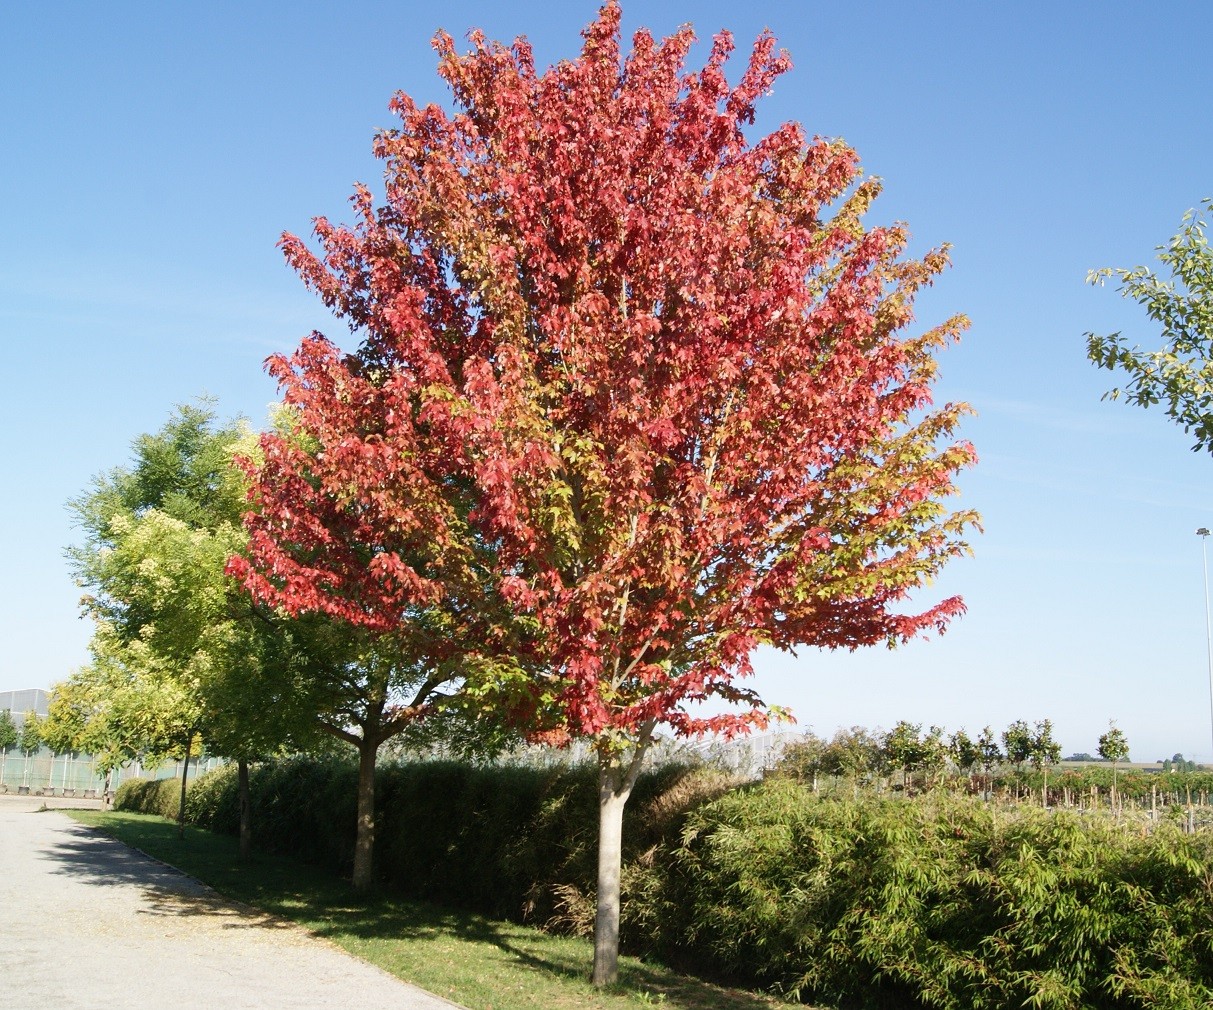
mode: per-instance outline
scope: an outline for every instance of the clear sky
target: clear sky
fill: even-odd
[[[1048,2],[983,3],[625,1],[625,31],[644,25],[661,35],[690,20],[704,39],[727,26],[743,50],[768,25],[796,64],[759,109],[758,131],[795,118],[812,134],[845,137],[886,186],[868,221],[908,221],[918,249],[951,242],[955,265],[917,305],[925,325],[962,310],[974,323],[963,344],[943,355],[939,397],[969,401],[979,413],[965,428],[982,460],[963,480],[964,502],[984,513],[986,532],[931,592],[963,593],[970,611],[946,636],[893,652],[757,657],[758,685],[770,702],[791,706],[801,723],[827,735],[840,725],[890,726],[899,719],[971,729],[1050,717],[1065,751],[1091,750],[1111,718],[1128,734],[1134,760],[1213,755],[1199,526],[1213,526],[1213,459],[1189,451],[1190,440],[1161,415],[1099,400],[1111,377],[1086,363],[1083,332],[1125,330],[1149,346],[1157,335],[1137,306],[1083,283],[1089,268],[1149,263],[1188,209],[1213,193],[1213,130],[1205,55],[1193,44],[1208,21],[1204,3]],[[0,520],[5,545],[0,594],[0,690],[49,686],[86,660],[88,634],[61,551],[76,536],[63,505],[100,471],[127,462],[132,438],[161,426],[175,404],[210,393],[222,412],[261,421],[276,392],[261,363],[316,328],[339,340],[345,333],[284,265],[274,245],[283,229],[306,234],[318,213],[344,220],[351,184],[381,178],[369,146],[394,91],[446,103],[428,39],[442,26],[458,38],[475,25],[500,40],[526,33],[543,63],[575,55],[594,3],[225,2],[4,4],[0,12],[0,329],[4,388],[0,416],[8,440]]]

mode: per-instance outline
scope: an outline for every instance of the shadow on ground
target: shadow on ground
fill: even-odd
[[[228,900],[209,886],[171,866],[106,834],[73,823],[69,840],[56,842],[42,850],[42,856],[55,864],[57,873],[68,874],[86,884],[97,887],[130,886],[139,890],[147,905],[144,914],[171,916],[205,916],[225,919],[224,928],[294,928],[294,925],[264,911]]]
[[[555,956],[545,943],[543,953],[538,952],[529,929],[467,913],[452,912],[406,902],[379,900],[363,906],[329,907],[329,924],[312,928],[320,936],[352,935],[364,940],[407,939],[434,939],[445,935],[494,946],[515,963],[577,982],[586,982],[589,968],[583,950]],[[648,993],[648,999],[679,1010],[772,1010],[772,998],[737,990],[727,990],[705,981],[679,975],[673,982],[668,971],[627,960],[621,964],[618,988]]]
[[[61,872],[77,875],[100,886],[128,882],[142,888],[153,914],[217,916],[230,928],[259,926],[297,928],[299,923],[318,936],[346,945],[351,938],[365,942],[460,940],[489,945],[501,951],[503,960],[581,983],[587,982],[588,968],[583,947],[570,947],[567,953],[521,926],[416,902],[379,897],[362,898],[344,881],[313,867],[274,857],[256,856],[249,862],[240,861],[235,840],[189,828],[184,839],[178,838],[175,824],[123,814],[93,819],[154,858],[147,858],[107,835],[77,826],[72,839],[47,854],[59,863]],[[626,959],[620,965],[620,989],[647,993],[646,999],[680,1010],[771,1010],[774,1001],[769,997],[720,987]],[[211,883],[216,891],[172,867],[179,866]]]

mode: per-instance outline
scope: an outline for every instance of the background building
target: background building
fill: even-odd
[[[28,689],[12,691],[0,691],[0,710],[9,710],[19,728],[23,722],[25,713],[32,710],[40,717],[47,717],[49,696],[48,692],[40,689]]]

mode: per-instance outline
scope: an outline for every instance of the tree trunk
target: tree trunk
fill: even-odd
[[[599,802],[599,827],[594,959],[592,982],[597,987],[613,984],[617,980],[618,963],[623,812],[632,787],[623,783],[619,768],[610,766],[605,760],[600,763]]]
[[[371,889],[373,881],[373,865],[375,794],[375,768],[378,744],[373,737],[364,737],[359,744],[359,768],[357,806],[357,826],[352,883],[355,890],[364,891]]]
[[[178,820],[179,838],[184,840],[185,832],[185,817],[187,782],[189,764],[192,741],[194,733],[192,728],[187,736],[182,772]]]
[[[237,762],[238,766],[238,787],[240,823],[239,828],[239,852],[241,860],[247,861],[251,855],[251,803],[249,781],[249,767],[246,758],[239,758]]]

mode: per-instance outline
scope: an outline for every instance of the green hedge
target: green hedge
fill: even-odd
[[[664,768],[641,778],[625,816],[623,948],[713,978],[765,988],[796,998],[853,1007],[932,1007],[967,1010],[1025,1006],[1051,1010],[1204,1010],[1213,1005],[1213,835],[1185,835],[1165,822],[1146,834],[1105,817],[984,804],[970,797],[825,799],[786,779],[734,789],[717,774],[685,768]],[[596,830],[596,781],[593,769],[478,768],[449,762],[383,767],[378,778],[377,872],[393,892],[578,933],[592,928]],[[297,759],[253,769],[254,841],[259,847],[349,870],[353,848],[355,767],[344,762]],[[190,788],[190,820],[215,830],[236,831],[236,774],[229,767],[202,778]]]
[[[576,932],[592,929],[597,827],[597,777],[593,767],[573,766],[547,770],[515,767],[483,768],[449,761],[380,766],[376,781],[376,873],[393,893]],[[259,849],[314,862],[346,875],[351,870],[355,828],[356,766],[351,762],[298,758],[255,766],[250,772],[253,842]],[[630,803],[626,836],[624,888],[651,886],[648,877],[638,869],[658,846],[675,844],[683,810],[690,799],[719,795],[730,783],[717,772],[669,765],[641,776]],[[187,819],[201,827],[233,834],[238,830],[237,770],[231,764],[203,776],[189,787]],[[628,922],[636,919],[625,906],[625,942],[629,942]]]
[[[113,810],[122,811],[160,815],[169,819],[176,820],[179,814],[181,784],[178,778],[153,780],[147,779],[130,779],[121,783],[114,796]]]

